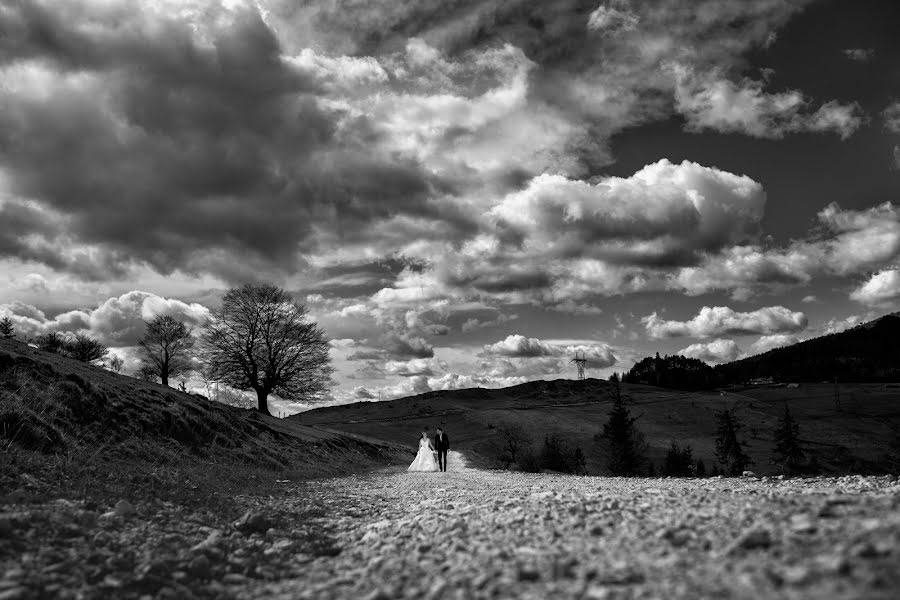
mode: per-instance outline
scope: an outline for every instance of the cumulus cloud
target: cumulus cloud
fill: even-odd
[[[843,50],[843,54],[849,59],[858,62],[867,62],[871,60],[875,53],[874,49],[870,48],[849,48]]]
[[[698,343],[692,344],[678,351],[676,354],[698,359],[708,363],[717,364],[729,362],[738,358],[743,354],[734,340],[728,339],[717,339],[708,343]]]
[[[706,338],[727,335],[770,334],[797,332],[806,328],[808,321],[805,313],[792,311],[782,306],[765,307],[751,312],[737,312],[728,307],[720,306],[712,307],[704,306],[695,317],[687,321],[664,320],[655,313],[642,318],[648,335],[653,338],[686,337]]]
[[[511,357],[529,357],[550,356],[558,354],[559,350],[536,338],[528,338],[519,334],[513,334],[502,340],[491,344],[485,345],[484,352],[488,354]]]
[[[800,341],[796,336],[788,334],[776,334],[772,335],[762,336],[750,345],[749,355],[761,354],[773,349],[793,345]]]
[[[194,327],[203,326],[209,315],[208,309],[200,304],[165,298],[143,291],[132,291],[117,297],[110,298],[93,309],[65,311],[49,319],[39,308],[19,302],[0,305],[0,312],[8,314],[21,334],[31,337],[50,332],[71,333],[85,333],[112,347],[135,347],[145,333],[145,322],[161,315],[170,315]]]
[[[433,376],[435,373],[435,363],[434,359],[413,359],[406,361],[388,361],[385,365],[384,369],[386,375],[407,377],[420,376]]]
[[[900,133],[900,102],[893,102],[884,109],[882,113],[882,116],[885,129],[893,133]]]
[[[765,194],[760,184],[745,176],[733,174],[687,161],[676,165],[664,159],[646,166],[629,178],[607,177],[595,184],[549,175],[534,178],[523,191],[509,195],[489,213],[495,220],[499,238],[518,245],[524,250],[548,256],[586,256],[618,263],[647,264],[691,261],[694,252],[713,250],[754,237],[765,205]]]
[[[864,283],[859,286],[851,292],[850,298],[863,304],[870,305],[879,305],[892,302],[900,298],[900,270],[896,269],[887,269],[874,274]]]
[[[842,319],[833,318],[828,320],[824,325],[823,330],[823,334],[828,334],[839,333],[856,326],[862,323],[864,319],[859,315],[850,315]]]
[[[609,34],[624,31],[629,31],[635,29],[639,22],[639,17],[628,9],[628,2],[620,1],[614,1],[607,4],[602,4],[589,14],[587,25],[588,29],[592,31],[598,31]]]
[[[847,139],[865,122],[859,104],[842,104],[830,100],[813,111],[808,110],[809,102],[800,91],[793,90],[777,93],[766,93],[761,82],[745,79],[737,83],[727,79],[716,69],[702,74],[685,65],[674,64],[670,67],[676,82],[676,107],[687,119],[687,128],[693,131],[712,130],[729,133],[738,132],[760,138],[781,138],[788,133],[803,132],[833,132]]]

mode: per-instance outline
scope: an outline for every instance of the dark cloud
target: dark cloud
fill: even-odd
[[[389,334],[383,339],[385,351],[389,357],[399,359],[430,358],[434,357],[434,349],[424,338],[407,334]]]
[[[9,172],[11,192],[34,201],[66,223],[65,236],[19,210],[14,237],[5,231],[0,249],[5,255],[40,261],[60,270],[86,270],[64,256],[74,243],[94,247],[93,267],[100,272],[124,268],[131,261],[148,263],[158,271],[214,272],[232,280],[273,269],[287,273],[303,265],[300,252],[314,248],[312,224],[325,225],[352,239],[374,221],[404,214],[439,217],[447,210],[426,199],[437,189],[448,190],[414,161],[374,153],[349,131],[337,132],[342,110],[321,105],[312,77],[282,60],[280,42],[255,9],[204,15],[205,42],[184,23],[132,7],[93,11],[79,3],[58,6],[22,2],[0,13],[0,28],[5,34],[0,59],[7,83],[0,120],[0,164]],[[40,250],[25,247],[22,237],[37,234],[48,241]],[[463,224],[461,215],[448,214],[448,220]],[[244,265],[236,266],[229,256],[240,256]]]

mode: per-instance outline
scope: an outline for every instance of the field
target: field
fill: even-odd
[[[693,447],[695,458],[701,458],[709,469],[714,463],[715,414],[725,408],[733,409],[743,425],[740,435],[755,463],[751,468],[762,474],[777,471],[772,464],[772,435],[786,402],[799,424],[804,449],[810,457],[815,456],[825,470],[835,473],[885,471],[885,455],[900,431],[900,388],[889,384],[840,384],[840,409],[835,409],[833,384],[802,384],[797,387],[751,387],[699,393],[678,392],[639,384],[623,384],[622,389],[631,411],[650,446],[650,458],[659,466],[671,441]],[[558,434],[586,451],[589,473],[603,473],[602,459],[595,450],[594,435],[600,431],[611,406],[609,383],[590,378],[584,381],[563,380],[534,382],[499,390],[473,389],[430,393],[386,402],[366,402],[316,409],[291,418],[305,424],[321,426],[415,447],[421,428],[442,426],[451,439],[453,447],[489,463],[501,439],[496,426],[504,422],[519,423],[537,444],[548,434]]]

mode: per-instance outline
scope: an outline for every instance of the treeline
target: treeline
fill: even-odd
[[[900,381],[900,316],[891,314],[874,321],[845,331],[816,338],[716,367],[715,371],[727,382],[738,383],[759,377],[771,377],[776,381],[816,382],[833,380],[859,382],[886,382]]]
[[[698,359],[678,355],[646,357],[620,376],[623,382],[647,384],[665,388],[691,391],[712,389],[731,384],[739,385],[758,378],[771,378],[776,382],[818,382],[822,381],[887,382],[900,381],[900,316],[892,314],[846,331],[816,338],[747,358],[713,367]]]
[[[702,390],[714,388],[723,384],[722,377],[710,366],[701,360],[677,355],[661,357],[658,352],[654,357],[647,357],[638,362],[628,371],[622,374],[621,381],[628,383],[642,383],[671,389],[690,390]]]
[[[692,447],[672,440],[662,464],[657,467],[648,456],[648,445],[628,407],[617,378],[612,380],[612,407],[606,421],[594,437],[596,456],[612,475],[625,477],[646,476],[702,477],[721,475],[740,475],[754,464],[740,435],[743,426],[734,412],[726,409],[716,413],[715,462],[710,469],[701,458],[694,456]],[[576,474],[586,474],[585,455],[581,448],[554,434],[545,436],[543,444],[537,448],[522,426],[514,423],[504,423],[497,427],[499,436],[495,457],[502,468],[508,468],[514,465],[520,470],[534,472],[545,470]],[[815,459],[808,461],[800,443],[800,428],[786,405],[783,414],[772,434],[773,463],[788,475],[818,471]]]
[[[172,315],[160,315],[145,323],[145,332],[138,345],[140,364],[132,373],[135,377],[168,385],[172,378],[197,376],[206,381],[209,398],[246,406],[246,399],[234,390],[256,392],[258,411],[268,414],[267,397],[274,393],[283,398],[312,399],[326,392],[331,383],[329,344],[323,330],[310,320],[305,306],[297,302],[283,289],[270,285],[247,285],[225,292],[220,308],[212,311],[211,317],[199,333]],[[50,332],[37,336],[32,342],[40,349],[97,365],[109,356],[104,366],[119,373],[123,368],[124,362],[99,341],[81,333],[73,335]],[[6,317],[0,321],[0,337],[15,337],[12,319]],[[187,391],[183,378],[179,389]]]

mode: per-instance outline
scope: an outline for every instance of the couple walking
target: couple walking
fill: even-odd
[[[449,449],[449,438],[439,426],[437,429],[433,441],[429,438],[428,428],[424,427],[419,443],[418,452],[414,460],[407,470],[411,472],[434,472],[441,471],[446,472],[447,468],[447,457]],[[438,454],[436,462],[434,454]]]

